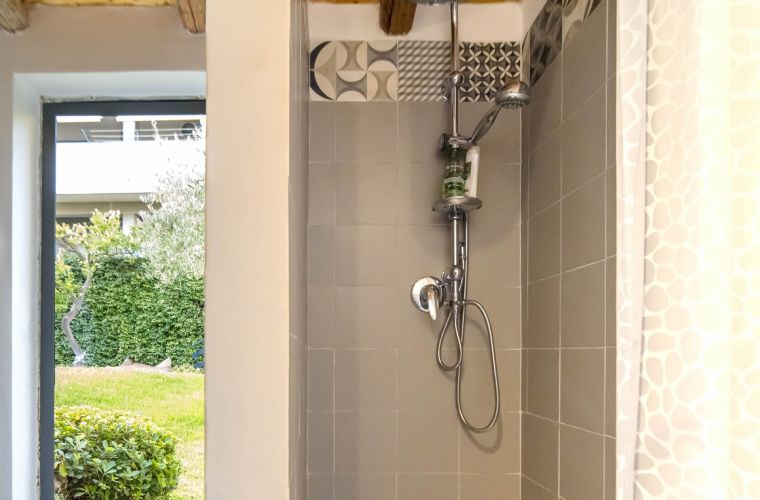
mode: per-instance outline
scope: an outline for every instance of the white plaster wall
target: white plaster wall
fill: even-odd
[[[290,28],[291,2],[218,0],[208,3],[207,22],[208,37],[207,56],[208,79],[207,112],[208,121],[207,152],[207,371],[206,386],[207,408],[206,464],[207,499],[211,500],[246,499],[287,500],[289,493],[289,320],[290,308],[289,209],[288,184],[290,157]]]
[[[523,28],[522,32],[523,36],[528,30],[536,18],[546,2],[546,0],[521,0],[522,14],[522,24]],[[520,40],[522,40],[521,36]]]
[[[16,93],[13,110],[13,163],[15,167],[12,182],[13,192],[20,194],[12,198],[12,216],[13,238],[11,242],[13,261],[11,279],[14,284],[23,283],[27,286],[14,286],[11,301],[12,358],[11,362],[13,387],[11,396],[12,404],[12,425],[13,472],[14,484],[14,498],[20,498],[34,491],[34,480],[38,466],[37,448],[29,443],[35,443],[38,429],[37,402],[35,398],[39,371],[38,355],[40,347],[39,336],[28,333],[40,331],[39,289],[40,233],[38,224],[29,223],[29,219],[38,220],[41,210],[40,203],[37,146],[40,142],[38,121],[40,106],[38,96],[32,87],[17,79],[14,87]],[[34,388],[28,392],[21,388]]]
[[[354,5],[340,5],[324,3],[309,3],[309,17],[310,37],[313,42],[328,40],[372,40],[395,39],[426,40],[450,40],[450,10],[447,5],[437,6],[429,6],[421,5],[417,7],[413,29],[408,35],[391,37],[383,33],[379,26],[379,8],[377,4]],[[509,1],[504,3],[482,4],[475,5],[467,4],[460,5],[460,40],[465,41],[521,41],[524,33],[523,26],[523,7],[520,1]],[[537,0],[522,0],[530,4]]]
[[[203,71],[205,64],[205,37],[189,35],[182,29],[175,8],[36,7],[31,9],[31,28],[18,36],[0,32],[0,499],[27,500],[37,497],[36,423],[37,419],[39,331],[39,256],[39,103],[42,97],[66,97],[100,95],[107,89],[110,97],[161,96],[139,91],[137,74],[141,72],[143,91],[146,87],[145,77],[163,79],[168,73],[142,73],[156,71]],[[126,85],[113,75],[105,77],[106,72],[125,72]]]

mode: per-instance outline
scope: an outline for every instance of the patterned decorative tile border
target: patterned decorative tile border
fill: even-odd
[[[554,60],[561,51],[563,47],[575,34],[581,26],[601,2],[601,0],[547,0],[542,9],[526,34],[522,44],[521,55],[524,71],[529,77],[529,82],[532,86],[538,81],[545,70]]]
[[[449,72],[450,43],[434,41],[327,41],[314,45],[310,57],[310,83],[312,100],[328,100],[346,102],[421,101],[444,101],[439,88]],[[462,94],[462,102],[492,101],[495,93],[503,84],[506,78],[520,76],[520,53],[519,44],[514,42],[480,43],[466,42],[460,46],[460,59],[465,77]]]
[[[310,83],[312,100],[352,102],[444,101],[439,88],[449,72],[449,43],[444,41],[387,41],[324,41],[313,46],[310,56]],[[556,58],[562,49],[601,2],[601,0],[547,0],[522,42],[502,42],[486,43],[464,42],[460,44],[460,58],[465,79],[461,100],[465,102],[490,101],[506,79],[519,76],[532,85],[537,83],[544,71]]]

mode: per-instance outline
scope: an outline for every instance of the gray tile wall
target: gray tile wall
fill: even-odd
[[[458,423],[454,403],[454,381],[435,364],[437,324],[411,306],[408,289],[417,277],[440,274],[450,262],[448,220],[430,210],[439,195],[443,161],[435,149],[439,135],[448,129],[448,112],[444,103],[340,103],[312,102],[310,116],[309,223],[308,291],[309,295],[308,404],[308,482],[309,500],[517,500],[520,487],[520,350],[521,346],[520,267],[520,114],[505,112],[482,146],[480,194],[485,206],[472,216],[471,297],[482,301],[489,311],[494,325],[502,391],[502,419],[496,432],[475,436],[466,433]],[[492,404],[487,353],[482,329],[472,321],[465,358],[464,402],[468,415],[481,426],[489,419]],[[462,105],[462,127],[470,131],[489,104],[469,103]]]
[[[306,84],[308,68],[308,32],[306,14],[306,0],[292,0],[291,21],[291,81],[299,83],[292,88],[290,121],[289,210],[289,239],[290,243],[289,282],[290,329],[289,334],[289,461],[289,482],[290,500],[305,500],[307,496],[307,444],[306,440],[307,430],[306,408],[307,404],[307,311],[307,240],[309,167],[308,162],[309,149],[308,88]]]
[[[523,165],[522,221],[526,255],[522,262],[523,304],[523,329],[522,500],[614,500],[615,404],[615,163],[614,0],[603,1],[575,35],[533,88],[532,104],[523,114]]]

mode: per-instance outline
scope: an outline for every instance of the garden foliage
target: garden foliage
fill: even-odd
[[[192,365],[192,357],[204,335],[204,283],[202,278],[179,276],[168,282],[162,280],[153,273],[147,260],[137,256],[114,256],[102,260],[96,270],[81,313],[72,324],[73,334],[87,353],[87,363],[91,366],[118,366],[128,357],[139,363],[154,365],[169,357],[175,366]],[[73,362],[72,352],[60,328],[60,317],[67,307],[62,303],[57,309],[56,350],[56,363],[64,365]],[[73,261],[70,269],[74,279],[84,279]]]
[[[104,411],[89,407],[58,407],[55,413],[55,443],[54,462],[57,497],[66,500],[78,498],[106,500],[147,499],[164,499],[177,486],[181,465],[175,455],[176,437],[148,421],[128,413]]]

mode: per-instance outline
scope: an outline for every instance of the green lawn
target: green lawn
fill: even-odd
[[[86,405],[108,410],[130,411],[151,419],[154,423],[175,434],[178,440],[177,453],[183,465],[183,470],[179,485],[171,498],[196,500],[203,498],[204,407],[204,375],[195,373],[173,373],[165,374],[134,372],[111,368],[85,368],[57,367],[56,371],[55,406],[73,406]]]

